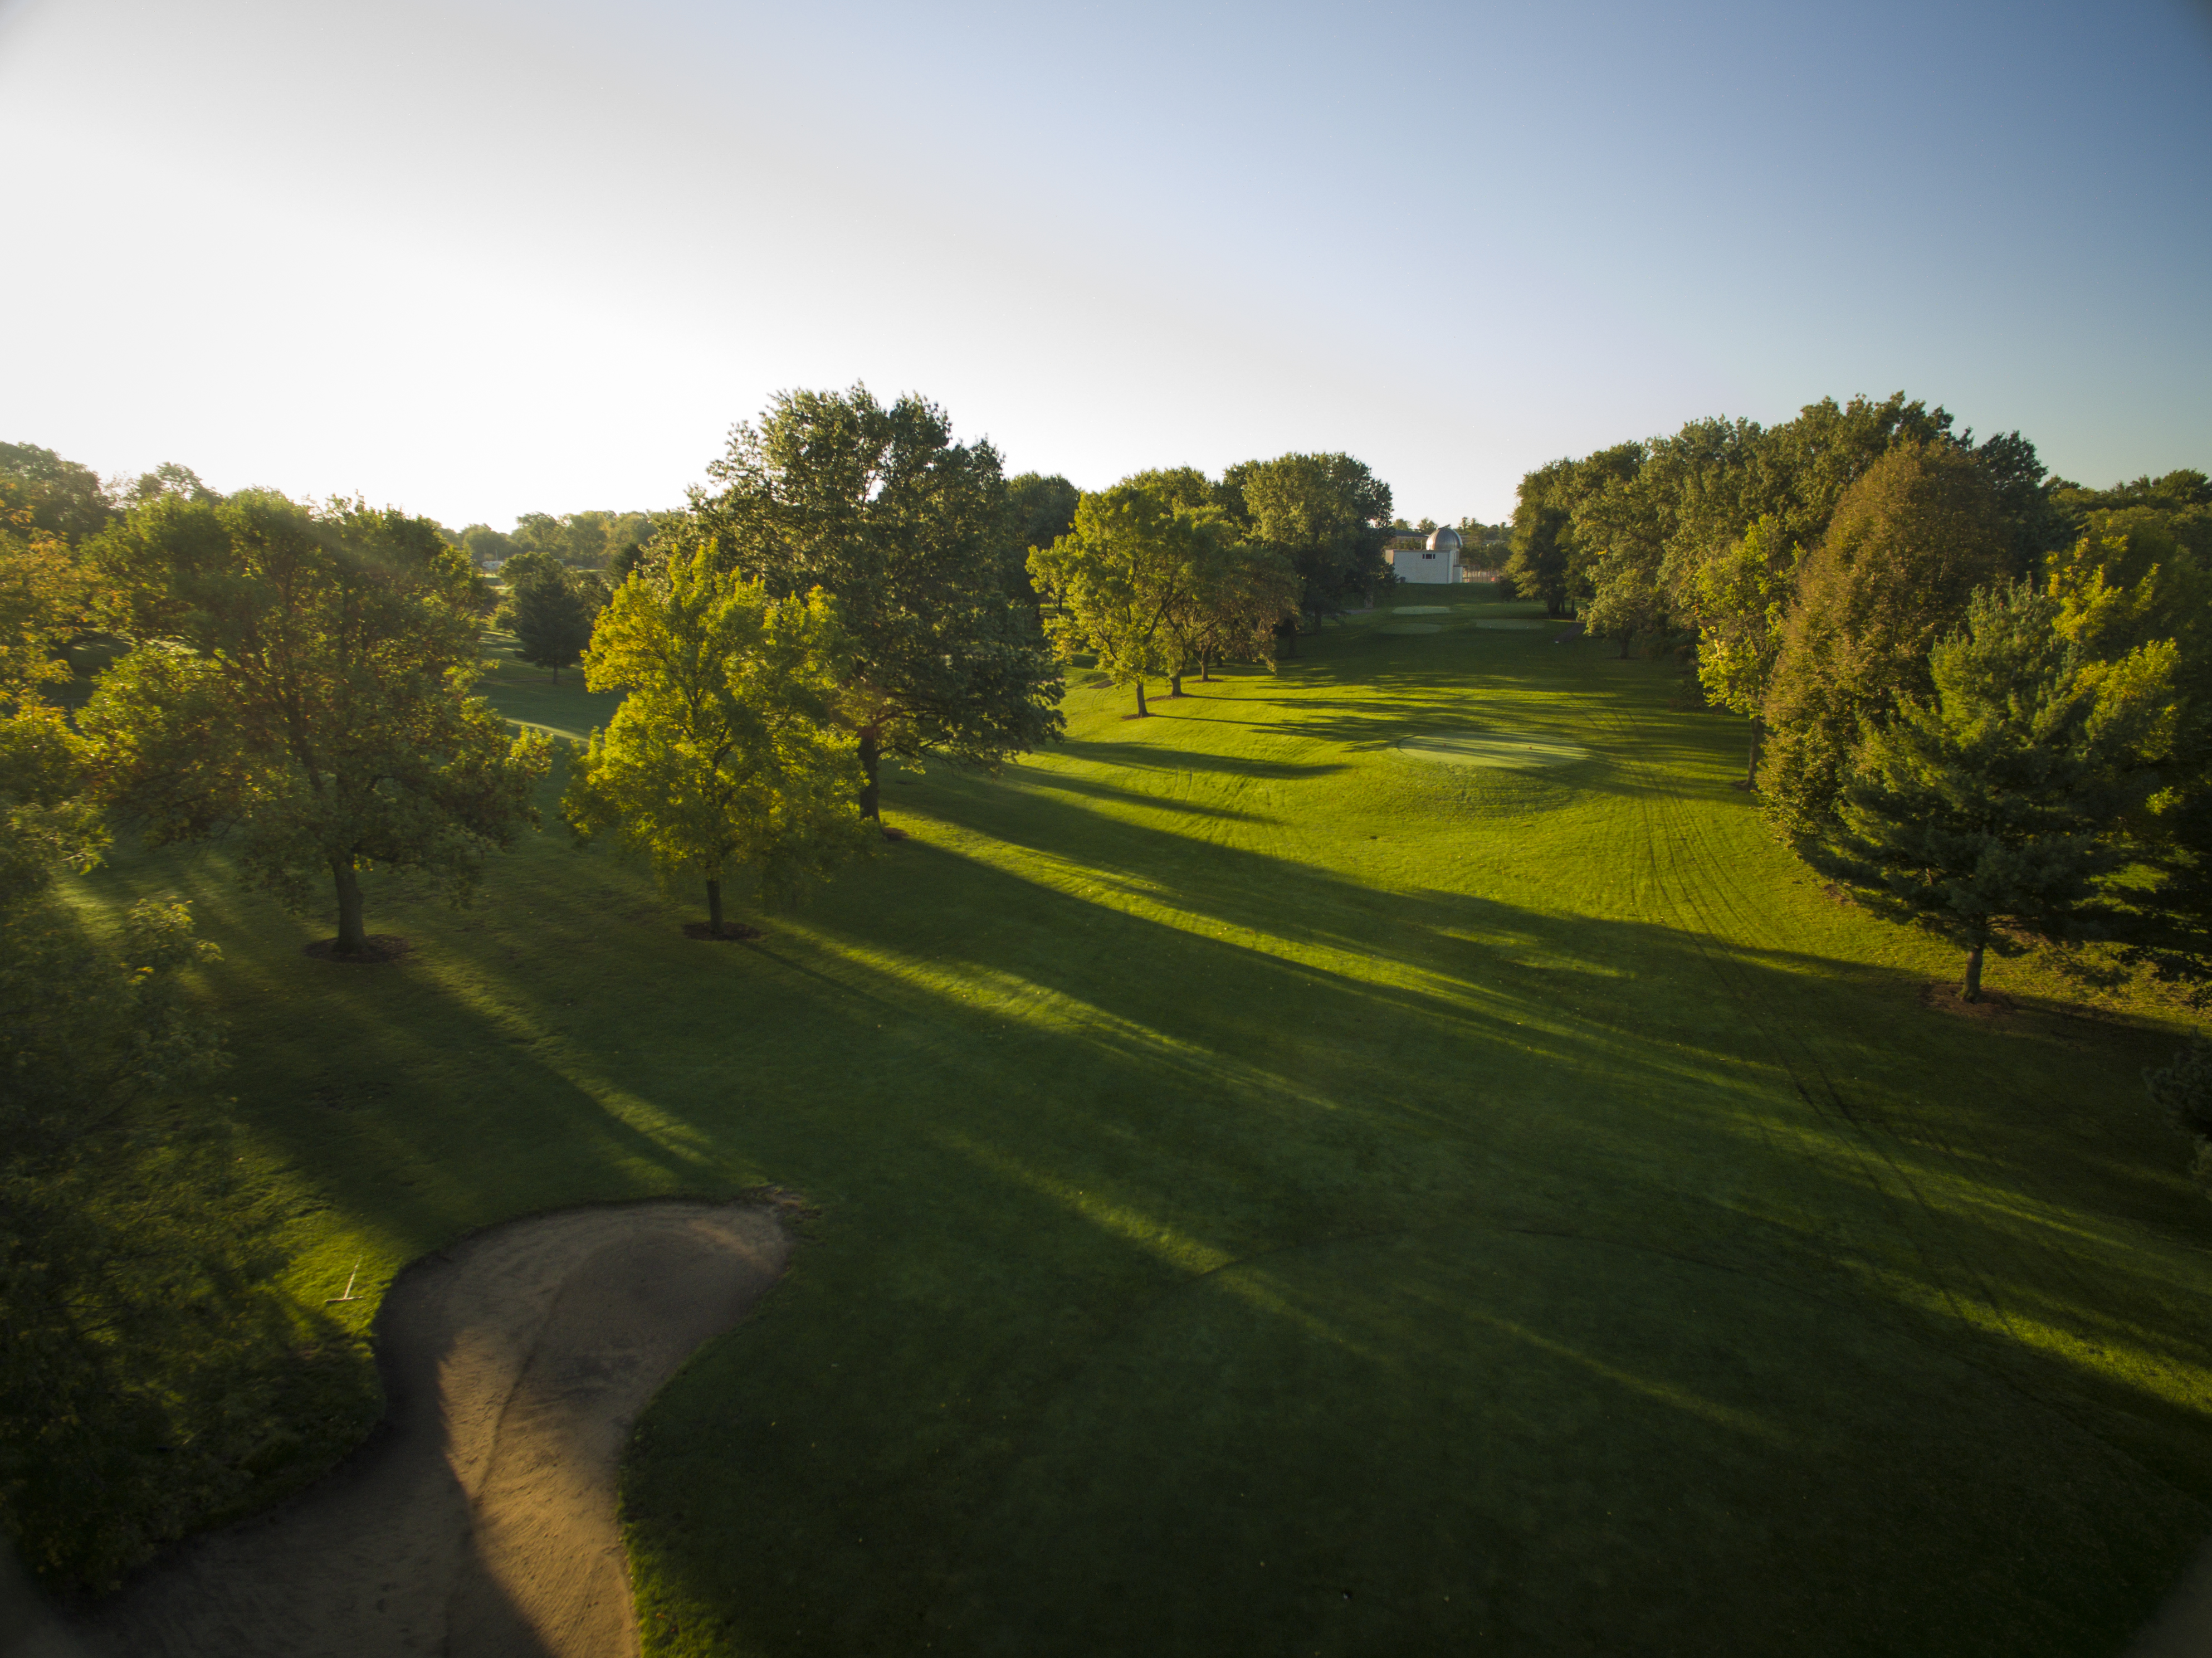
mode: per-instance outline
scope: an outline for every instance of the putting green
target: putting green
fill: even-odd
[[[1413,758],[1457,765],[1516,769],[1532,769],[1567,764],[1589,758],[1589,750],[1576,745],[1548,739],[1532,733],[1496,731],[1423,733],[1400,740],[1398,750]]]
[[[1513,630],[1533,630],[1540,629],[1551,624],[1540,620],[1517,618],[1480,618],[1474,622],[1473,626],[1479,629]]]
[[[1449,607],[1443,605],[1401,605],[1393,607],[1393,614],[1399,616],[1442,615],[1449,613]]]
[[[1394,623],[1382,625],[1376,629],[1379,633],[1403,635],[1430,635],[1442,631],[1441,624],[1431,623]]]

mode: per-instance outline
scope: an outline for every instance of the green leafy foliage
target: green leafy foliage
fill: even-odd
[[[1774,820],[1789,833],[1811,833],[1830,810],[1863,724],[1879,723],[1902,698],[1923,695],[1930,689],[1929,653],[1934,643],[1958,625],[1976,588],[2019,575],[2002,509],[1986,474],[1969,455],[1950,446],[1905,445],[1887,451],[1845,494],[1820,546],[1803,560],[1763,712],[1771,735],[1758,777]]]
[[[609,727],[592,732],[586,750],[573,764],[562,811],[580,840],[611,835],[648,856],[670,881],[704,882],[714,932],[722,932],[722,878],[732,863],[753,868],[767,896],[790,898],[864,845],[856,805],[860,776],[851,740],[827,726],[848,656],[831,601],[821,592],[779,599],[717,567],[711,544],[700,544],[671,556],[662,573],[633,576],[613,596],[586,659],[586,684],[592,691],[628,690]]]
[[[1060,671],[1036,634],[1029,596],[1010,590],[1005,550],[1008,507],[998,452],[987,442],[955,443],[944,410],[915,396],[884,406],[859,385],[846,392],[794,392],[779,395],[758,426],[741,423],[709,473],[715,488],[694,494],[692,532],[713,544],[718,560],[781,600],[820,589],[832,596],[851,656],[836,717],[857,736],[864,816],[877,816],[879,759],[885,755],[992,766],[1060,732]]]
[[[1042,634],[1042,609],[1029,574],[1028,556],[1034,549],[1048,547],[1070,529],[1081,492],[1064,477],[1026,472],[1006,480],[1007,522],[1002,552],[1005,571],[1004,582],[1008,591],[1025,597]]]
[[[223,1108],[207,1090],[222,1058],[220,1032],[185,990],[186,969],[215,958],[174,899],[147,897],[131,906],[120,938],[101,937],[54,890],[58,875],[94,866],[108,840],[100,813],[84,795],[84,745],[40,690],[57,680],[51,647],[75,627],[85,595],[81,572],[36,533],[0,541],[0,1523],[21,1555],[48,1588],[73,1594],[109,1588],[162,1542],[282,1482],[319,1410],[334,1409],[354,1429],[366,1373],[349,1343],[270,1288],[263,1216],[232,1189],[235,1157]]]
[[[1392,534],[1392,491],[1365,464],[1346,453],[1293,453],[1240,464],[1225,469],[1218,495],[1231,518],[1240,522],[1244,537],[1273,555],[1295,574],[1299,584],[1297,610],[1316,619],[1368,604],[1392,579],[1384,551]]]
[[[1518,592],[1542,600],[1548,616],[1564,616],[1573,604],[1593,596],[1592,566],[1601,545],[1580,526],[1577,515],[1608,491],[1618,491],[1635,477],[1644,461],[1644,445],[1627,442],[1583,459],[1556,461],[1524,477],[1512,521],[1511,551],[1504,569]]]
[[[271,493],[248,492],[216,504],[168,496],[138,508],[89,550],[96,568],[114,590],[119,623],[136,647],[103,677],[83,716],[105,797],[142,821],[155,844],[233,830],[243,868],[292,902],[305,904],[313,879],[330,878],[337,891],[341,951],[365,944],[358,870],[374,864],[427,868],[446,876],[457,902],[471,892],[486,853],[507,847],[534,818],[530,791],[550,762],[543,738],[515,735],[469,689],[477,664],[479,586],[463,558],[425,521],[351,505],[319,514]]]
[[[1984,951],[2003,927],[2062,937],[2104,878],[2131,862],[2131,849],[2111,830],[2154,784],[2146,757],[2161,747],[2175,652],[2170,645],[2145,646],[2112,665],[2088,660],[2057,631],[2059,604],[2024,585],[1974,594],[1962,629],[1939,642],[1929,656],[1931,696],[1902,696],[1887,720],[1866,720],[1832,818],[1807,850],[1816,867],[1858,888],[1878,903],[1948,934],[1970,951],[1965,995],[1978,997]]]
[[[1060,608],[1051,623],[1052,639],[1064,657],[1090,652],[1115,684],[1135,686],[1137,714],[1146,714],[1146,681],[1182,672],[1190,643],[1182,629],[1197,617],[1206,572],[1230,533],[1226,520],[1208,498],[1201,475],[1164,473],[1142,474],[1082,497],[1068,533],[1030,555],[1030,568],[1039,586],[1053,592]]]
[[[2145,1084],[2154,1102],[2164,1112],[2174,1127],[2191,1139],[2194,1151],[2193,1173],[2197,1180],[2212,1195],[2212,1042],[2197,1031],[2166,1066],[2144,1072]]]
[[[537,562],[514,581],[495,621],[513,633],[517,641],[517,655],[525,662],[550,670],[557,684],[560,670],[576,665],[591,638],[593,623],[606,592],[596,575],[579,575],[560,565]]]
[[[112,510],[105,486],[93,470],[63,458],[50,449],[31,444],[0,444],[0,482],[10,485],[17,505],[29,507],[33,528],[76,542],[97,533],[109,522]]]

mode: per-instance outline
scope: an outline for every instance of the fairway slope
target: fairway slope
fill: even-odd
[[[2032,957],[1992,963],[2004,1020],[1960,1020],[1925,1005],[1961,963],[1943,944],[1838,901],[1772,837],[1741,780],[1747,722],[1702,707],[1680,663],[1627,659],[1531,605],[1428,591],[1434,635],[1330,625],[1273,672],[1232,666],[1133,720],[1128,689],[1072,689],[1066,740],[997,774],[885,764],[885,814],[908,832],[787,913],[736,903],[763,936],[734,947],[685,939],[701,897],[549,834],[489,866],[483,903],[454,913],[428,879],[377,879],[368,919],[416,948],[368,971],[301,958],[319,926],[241,892],[219,861],[118,853],[106,900],[181,890],[225,957],[210,977],[238,1032],[240,1108],[290,1204],[299,1293],[336,1296],[358,1259],[373,1297],[403,1263],[507,1218],[611,1199],[803,1190],[820,1213],[776,1294],[684,1365],[640,1416],[621,1473],[621,1518],[648,1655],[1247,1653],[1279,1658],[1432,1652],[2056,1657],[2124,1651],[2212,1527],[2212,1214],[2140,1082],[2179,1034],[2144,1008],[2095,1008]],[[492,686],[512,718],[573,731],[605,714],[568,682]]]

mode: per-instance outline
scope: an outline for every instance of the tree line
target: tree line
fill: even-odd
[[[1819,403],[1772,428],[1744,420],[1692,421],[1674,435],[1623,443],[1530,471],[1518,489],[1504,576],[1556,616],[1573,613],[1626,656],[1637,647],[1687,657],[1705,695],[1748,721],[1747,778],[1775,828],[1815,867],[1878,909],[1942,931],[1966,950],[1965,996],[1979,995],[1984,953],[2044,942],[2109,941],[2104,959],[2202,991],[2212,955],[2212,480],[2191,470],[2097,490],[2051,477],[2018,432],[1978,441],[1944,410],[1899,395]]]
[[[513,627],[526,658],[623,695],[608,724],[569,756],[557,811],[579,842],[620,841],[707,902],[707,935],[727,938],[724,881],[745,873],[764,902],[790,898],[881,841],[878,773],[885,759],[991,766],[1057,737],[1065,659],[1093,651],[1118,674],[1206,672],[1223,659],[1267,659],[1310,617],[1363,600],[1378,584],[1389,491],[1345,456],[1291,456],[1228,471],[1148,474],[1089,496],[1057,476],[1006,476],[990,443],[956,440],[944,410],[915,396],[885,404],[858,388],[779,396],[757,423],[742,423],[679,513],[526,517],[503,539],[356,501],[301,502],[265,489],[221,495],[179,465],[112,482],[34,445],[0,446],[0,1515],[34,1572],[63,1589],[98,1588],[308,1452],[285,1432],[360,1376],[335,1326],[273,1291],[268,1224],[239,1187],[219,1075],[222,1033],[184,990],[183,969],[211,956],[180,901],[149,901],[104,926],[64,896],[68,878],[99,864],[120,825],[149,846],[220,840],[240,878],[337,924],[314,951],[341,961],[379,959],[362,877],[374,868],[428,870],[466,902],[492,855],[535,828],[555,746],[509,726],[476,691],[487,621]],[[498,556],[504,596],[477,568]]]

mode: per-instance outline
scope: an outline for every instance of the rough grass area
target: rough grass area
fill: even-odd
[[[363,1328],[389,1276],[409,1258],[495,1219],[593,1199],[787,1187],[820,1210],[788,1278],[753,1321],[695,1359],[642,1421],[625,1501],[648,1653],[1612,1652],[2073,1654],[2118,1651],[2212,1527],[2212,1218],[2138,1079],[2175,1044],[2171,1029],[2069,1011],[2024,963],[1993,963],[2010,1016],[1966,1021],[1926,1004],[1951,955],[1836,902],[1768,838],[1741,791],[1741,721],[1670,709],[1678,669],[1630,660],[1471,590],[1430,638],[1331,627],[1275,676],[1237,673],[1126,722],[1124,695],[1077,689],[1066,744],[995,780],[941,771],[887,777],[886,812],[911,834],[747,945],[702,950],[645,872],[550,834],[497,867],[480,908],[447,910],[428,883],[379,882],[368,920],[415,946],[370,969],[304,959],[313,926],[236,892],[214,859],[125,863],[106,889],[185,886],[228,957],[211,983],[239,1024],[241,1107],[303,1205],[296,1284],[334,1295],[358,1254],[369,1300],[330,1309]],[[1535,770],[1408,762],[1407,733],[1491,730],[1589,751],[1586,763]],[[492,687],[511,715],[565,733],[605,720],[605,702],[515,674]]]

